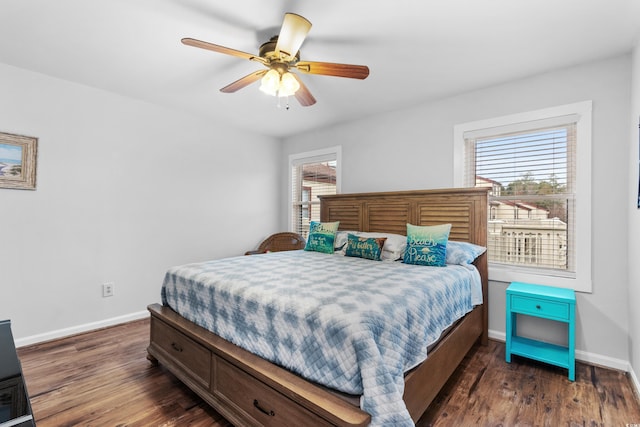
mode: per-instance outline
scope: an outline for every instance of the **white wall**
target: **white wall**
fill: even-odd
[[[630,326],[629,330],[630,360],[635,375],[640,374],[640,263],[637,262],[640,258],[640,211],[637,207],[636,198],[638,193],[639,165],[639,132],[638,125],[640,121],[640,42],[638,42],[632,54],[632,80],[630,126],[630,142],[628,151],[629,159],[629,189],[626,207],[629,211],[628,226],[629,246],[628,250],[629,264],[629,308]],[[637,376],[634,382],[639,383]]]
[[[625,369],[628,365],[628,262],[625,254],[629,238],[627,233],[628,179],[629,101],[631,61],[630,56],[626,55],[511,82],[445,99],[316,132],[289,138],[284,142],[282,162],[291,153],[342,144],[342,189],[344,193],[368,191],[403,190],[453,186],[453,125],[462,123],[588,100],[593,100],[593,235],[592,269],[593,273],[593,293],[577,295],[577,357]],[[507,283],[490,282],[490,311],[489,326],[494,336],[504,336],[505,320],[504,293]],[[542,325],[550,341],[559,339],[565,331]]]
[[[75,331],[83,325],[95,326],[111,319],[144,314],[147,304],[160,301],[160,287],[166,268],[178,264],[242,254],[278,228],[280,169],[280,142],[267,137],[246,133],[135,100],[0,64],[0,131],[38,137],[37,191],[0,189],[0,318],[11,319],[14,336],[19,344]],[[115,296],[102,299],[101,284],[107,281],[115,282]]]

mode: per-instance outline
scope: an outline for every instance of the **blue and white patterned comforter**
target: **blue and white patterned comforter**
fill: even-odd
[[[444,329],[482,302],[480,276],[473,266],[428,267],[407,265],[399,262],[381,262],[303,251],[291,251],[254,256],[244,256],[173,267],[166,274],[162,290],[162,302],[184,317],[247,350],[317,383],[351,394],[361,395],[361,408],[372,415],[372,425],[414,425],[402,399],[404,388],[404,373],[426,359],[427,346],[436,341]]]

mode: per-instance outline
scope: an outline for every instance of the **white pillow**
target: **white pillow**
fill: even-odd
[[[348,240],[348,234],[356,234],[358,231],[337,231],[334,242],[334,247],[335,253],[343,255],[346,249],[346,245]]]
[[[468,242],[450,241],[447,243],[446,254],[446,264],[455,264],[464,265],[473,263],[477,257],[481,255],[486,251],[486,247],[476,245]]]

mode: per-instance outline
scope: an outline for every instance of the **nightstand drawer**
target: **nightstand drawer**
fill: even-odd
[[[569,304],[544,300],[537,298],[529,298],[521,296],[511,295],[511,310],[515,312],[564,321],[569,321]]]

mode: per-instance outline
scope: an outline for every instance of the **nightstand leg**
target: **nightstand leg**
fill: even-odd
[[[569,363],[568,372],[568,376],[570,381],[575,381],[575,305],[572,305],[570,311],[570,315],[568,331],[568,350],[569,356],[568,365]]]
[[[517,328],[516,319],[517,319],[515,314],[511,312],[510,305],[511,304],[507,303],[506,329],[506,336],[505,359],[507,363],[511,363],[511,355],[512,339],[516,334]]]

